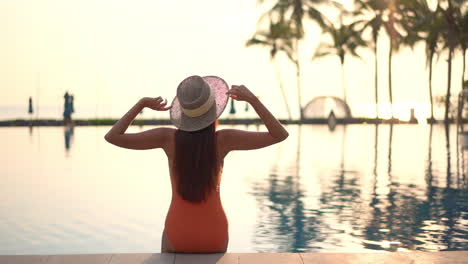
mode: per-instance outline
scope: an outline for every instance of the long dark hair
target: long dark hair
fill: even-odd
[[[217,188],[220,165],[218,161],[216,147],[216,137],[215,133],[218,121],[217,120],[209,126],[201,130],[190,132],[177,130],[175,134],[175,169],[176,189],[179,195],[185,200],[195,203],[202,202],[211,191]]]

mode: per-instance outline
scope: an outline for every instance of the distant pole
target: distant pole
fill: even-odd
[[[29,99],[28,108],[28,112],[29,114],[33,114],[34,110],[33,112],[33,105],[32,98],[30,95]]]
[[[33,108],[32,98],[30,95],[29,99],[28,108],[28,112],[30,116],[30,124],[31,126],[32,117],[33,111],[34,113]]]
[[[67,125],[71,123],[71,109],[70,100],[70,96],[68,92],[67,90],[64,96],[64,108],[63,117],[64,125]]]

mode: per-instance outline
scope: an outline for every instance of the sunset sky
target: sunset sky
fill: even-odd
[[[189,75],[217,75],[223,78],[230,84],[245,84],[279,117],[287,117],[274,66],[267,48],[255,47],[246,48],[245,43],[255,32],[259,16],[265,8],[253,0],[154,1],[150,0],[125,1],[109,0],[40,0],[0,0],[0,85],[1,89],[0,106],[26,105],[29,96],[41,105],[63,105],[63,93],[68,90],[75,94],[78,110],[80,105],[99,106],[100,111],[117,118],[142,97],[149,96],[153,97],[162,96],[172,100],[179,82]],[[425,66],[424,45],[420,44],[413,51],[405,48],[394,56],[393,67],[394,101],[399,103],[395,108],[396,115],[404,118],[409,112],[409,107],[415,107],[418,115],[427,115],[429,111],[428,100],[428,71]],[[316,96],[327,95],[342,96],[339,59],[333,56],[315,61],[310,60],[321,38],[318,28],[312,23],[307,23],[307,38],[301,42],[303,105]],[[374,59],[371,50],[360,50],[361,60],[348,57],[345,67],[346,82],[350,107],[355,115],[373,115],[374,89],[373,79]],[[282,56],[278,57],[293,116],[298,116],[294,66]],[[388,101],[387,68],[388,39],[383,30],[379,39],[380,59],[379,71],[380,99],[383,103]],[[447,54],[443,53],[434,69],[433,86],[435,95],[444,95],[447,85]],[[460,91],[462,63],[461,53],[457,52],[453,61],[452,86],[453,95]],[[144,113],[149,117],[164,117],[165,113]],[[324,12],[332,18],[338,14],[324,7]],[[342,1],[346,6],[351,7],[351,1]],[[442,117],[442,112],[438,112],[438,118]]]

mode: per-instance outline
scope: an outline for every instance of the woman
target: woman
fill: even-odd
[[[145,149],[162,148],[167,154],[172,188],[172,199],[166,219],[162,240],[161,252],[205,253],[226,252],[228,244],[228,222],[221,203],[219,190],[224,160],[229,152],[235,150],[248,150],[262,148],[282,141],[288,137],[288,133],[275,117],[269,112],[256,96],[243,85],[232,85],[231,90],[224,80],[215,76],[190,76],[181,82],[177,89],[177,95],[170,106],[160,97],[154,98],[144,97],[120,119],[104,137],[107,141],[117,146],[132,149]],[[225,108],[229,97],[235,100],[247,102],[251,104],[267,128],[269,132],[253,132],[234,129],[216,130],[217,120]],[[139,133],[124,133],[140,111],[146,107],[159,111],[166,111],[170,109],[170,116],[173,123],[177,128],[160,127]]]

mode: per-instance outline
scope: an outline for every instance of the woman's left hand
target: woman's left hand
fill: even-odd
[[[145,97],[140,100],[143,106],[146,107],[150,108],[157,111],[166,111],[172,108],[172,105],[168,107],[166,107],[167,103],[167,99],[163,100],[160,96],[156,98],[146,97]]]

